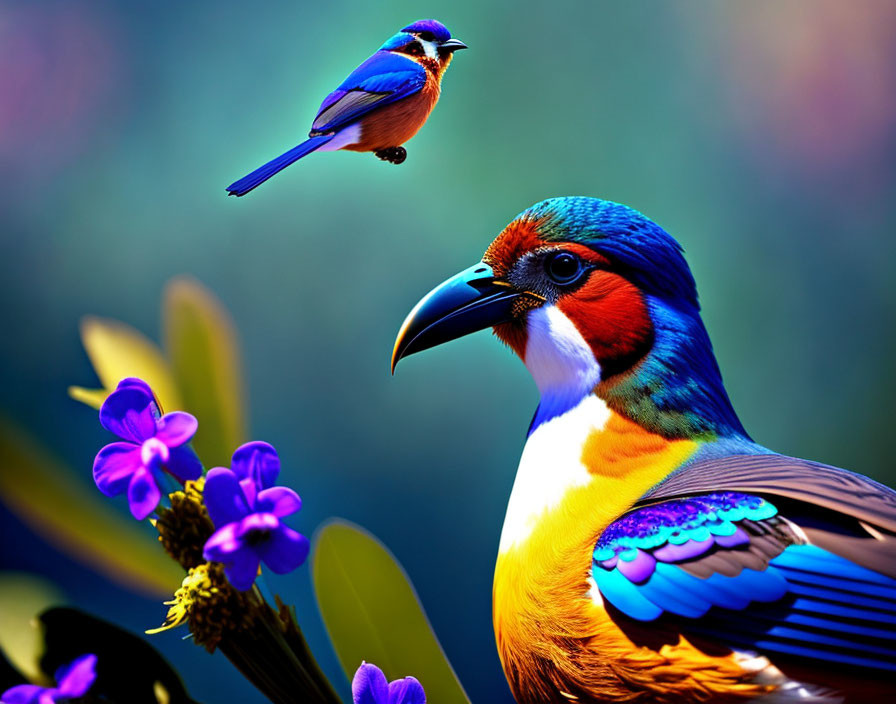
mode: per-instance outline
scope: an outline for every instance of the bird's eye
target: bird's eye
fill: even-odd
[[[417,36],[424,41],[431,42],[435,40],[435,36],[432,32],[428,31],[419,32]]]
[[[573,283],[578,280],[585,270],[582,262],[576,255],[563,251],[549,254],[545,261],[545,270],[550,279],[557,284],[565,286]]]

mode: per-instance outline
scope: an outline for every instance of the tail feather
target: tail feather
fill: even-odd
[[[243,196],[285,168],[301,158],[321,147],[332,139],[334,135],[324,135],[311,138],[265,164],[242,178],[236,181],[226,188],[229,195]]]

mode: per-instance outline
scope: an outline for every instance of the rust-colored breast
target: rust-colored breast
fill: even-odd
[[[402,145],[413,137],[426,121],[430,113],[438,100],[440,91],[439,80],[429,73],[423,89],[415,94],[372,112],[361,120],[361,141],[344,149],[356,151],[377,151]]]

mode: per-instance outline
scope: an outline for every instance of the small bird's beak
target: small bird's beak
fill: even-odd
[[[393,373],[398,362],[401,358],[463,336],[513,319],[514,302],[522,296],[531,295],[513,288],[508,283],[495,279],[492,268],[484,263],[479,263],[457,274],[428,293],[410,312],[402,325],[395,342],[391,364]]]
[[[464,43],[457,39],[452,38],[445,41],[439,45],[439,50],[444,50],[450,52],[463,49],[467,49],[469,47]]]

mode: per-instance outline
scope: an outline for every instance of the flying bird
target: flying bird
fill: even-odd
[[[397,165],[406,159],[406,150],[402,145],[413,137],[426,121],[439,98],[442,77],[456,50],[468,48],[461,40],[452,38],[448,29],[438,21],[429,19],[412,23],[390,38],[325,98],[312,124],[308,139],[227,187],[229,195],[243,196],[294,162],[315,151],[347,150],[374,153],[379,158]]]
[[[489,326],[524,361],[540,392],[540,401],[529,430],[503,524],[493,586],[493,618],[499,656],[517,702],[860,702],[894,700],[896,675],[896,492],[860,474],[775,453],[751,440],[732,407],[700,315],[695,283],[678,243],[658,225],[629,207],[593,198],[569,197],[538,202],[511,222],[487,249],[482,261],[435,288],[409,314],[396,339],[392,366],[406,356]]]

